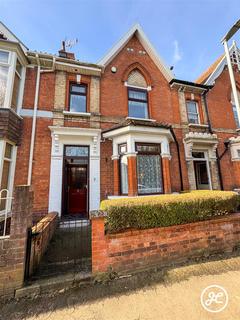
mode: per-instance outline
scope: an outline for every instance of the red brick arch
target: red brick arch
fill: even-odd
[[[142,65],[137,62],[128,66],[123,73],[122,77],[122,81],[124,82],[128,80],[129,75],[133,70],[137,70],[142,74],[145,79],[146,82],[148,86],[152,86],[152,80],[148,72]]]

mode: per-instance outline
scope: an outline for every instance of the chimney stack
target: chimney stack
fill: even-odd
[[[75,60],[75,56],[74,53],[68,52],[66,50],[65,41],[62,41],[62,49],[61,49],[57,52],[59,53],[59,57],[70,59],[71,59]]]

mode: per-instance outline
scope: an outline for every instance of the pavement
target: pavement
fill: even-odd
[[[51,294],[30,299],[21,299],[17,301],[12,301],[2,306],[0,313],[0,319],[57,320],[153,320],[208,320],[212,319],[231,320],[240,319],[240,256],[224,259],[198,263],[165,270],[156,270],[124,278],[107,283],[95,284],[91,286],[59,291]],[[220,287],[209,288],[203,293],[204,289],[213,285]],[[200,297],[203,291],[202,302]]]

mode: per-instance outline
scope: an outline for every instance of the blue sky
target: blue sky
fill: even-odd
[[[154,0],[57,0],[42,1],[28,0],[0,0],[0,18],[30,49],[52,53],[56,53],[61,45],[61,41],[65,38],[71,39],[78,38],[78,43],[73,49],[78,59],[90,62],[97,62],[119,39],[136,22],[140,23],[144,31],[160,55],[168,65],[174,65],[175,77],[186,80],[194,80],[224,51],[220,42],[221,38],[236,20],[240,18],[240,0],[234,0]]]

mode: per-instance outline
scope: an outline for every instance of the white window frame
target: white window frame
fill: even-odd
[[[17,100],[16,107],[16,113],[19,114],[22,102],[23,96],[24,83],[25,77],[24,67],[21,63],[18,57],[16,56],[15,72],[13,79],[12,94],[13,96],[13,91],[15,79],[15,73],[19,78],[19,84]],[[20,74],[17,70],[17,60],[21,66],[21,72]],[[11,97],[11,105],[12,103],[12,95]],[[12,108],[12,105],[9,106]]]
[[[188,123],[194,125],[199,125],[200,123],[199,109],[198,102],[194,100],[186,100],[186,108],[188,120]],[[197,113],[189,112],[188,109],[188,103],[195,103],[196,107],[196,109]],[[189,114],[197,115],[198,122],[197,123],[193,122],[190,122],[189,118]]]
[[[3,170],[3,167],[4,161],[7,161],[11,163],[10,166],[7,189],[8,189],[10,195],[14,194],[13,193],[14,178],[15,174],[16,159],[17,151],[17,147],[15,144],[8,140],[0,140],[0,186],[1,186]],[[11,145],[12,146],[12,150],[11,159],[5,157],[5,153],[6,145],[7,143]],[[8,210],[10,210],[11,206],[11,201],[9,201],[9,206]]]
[[[240,129],[240,120],[238,116],[237,107],[235,103],[233,94],[231,91],[231,99],[230,101],[232,108],[233,115],[235,123],[237,129]],[[240,92],[238,91],[237,90],[238,99],[240,99]],[[237,117],[235,117],[235,114],[233,108],[237,109],[236,110],[236,113]]]
[[[0,51],[3,52],[7,52],[8,54],[8,61],[6,63],[0,60],[0,65],[7,66],[9,66],[10,65],[9,60],[10,62],[10,58],[11,52],[7,50],[3,49],[0,48]]]
[[[0,48],[0,51],[6,52],[9,54],[7,63],[1,62],[0,61],[0,66],[8,67],[7,81],[6,86],[6,91],[5,95],[4,104],[0,106],[0,108],[6,108],[11,109],[12,107],[11,102],[12,104],[12,97],[14,84],[15,74],[16,73],[18,77],[19,75],[20,81],[16,110],[16,113],[19,114],[20,112],[21,107],[23,99],[24,87],[26,69],[21,63],[19,58],[16,53],[11,51]],[[17,58],[22,67],[21,74],[16,70]]]
[[[8,70],[6,87],[6,91],[5,95],[4,104],[0,106],[1,107],[6,108],[10,108],[11,106],[11,101],[13,88],[13,84],[15,73],[17,56],[15,52],[12,52],[8,50],[0,49],[0,51],[7,52],[9,55],[8,59],[8,63],[0,62],[0,65],[9,68]]]
[[[131,119],[148,120],[150,119],[149,100],[149,93],[147,89],[148,88],[142,88],[134,86],[130,85],[132,86],[127,86],[127,92],[128,108],[128,114],[127,118]],[[138,92],[143,91],[147,92],[146,93],[147,101],[146,99],[147,107],[146,105],[147,111],[147,118],[140,118],[132,116],[129,115],[129,90],[132,90],[137,92],[140,91]],[[139,101],[141,101],[140,99]]]
[[[238,130],[240,127],[240,119],[238,117],[237,109],[236,104],[232,101],[231,100],[232,110],[233,114],[235,123]],[[234,109],[233,111],[234,107],[236,110],[236,118],[235,116]]]

